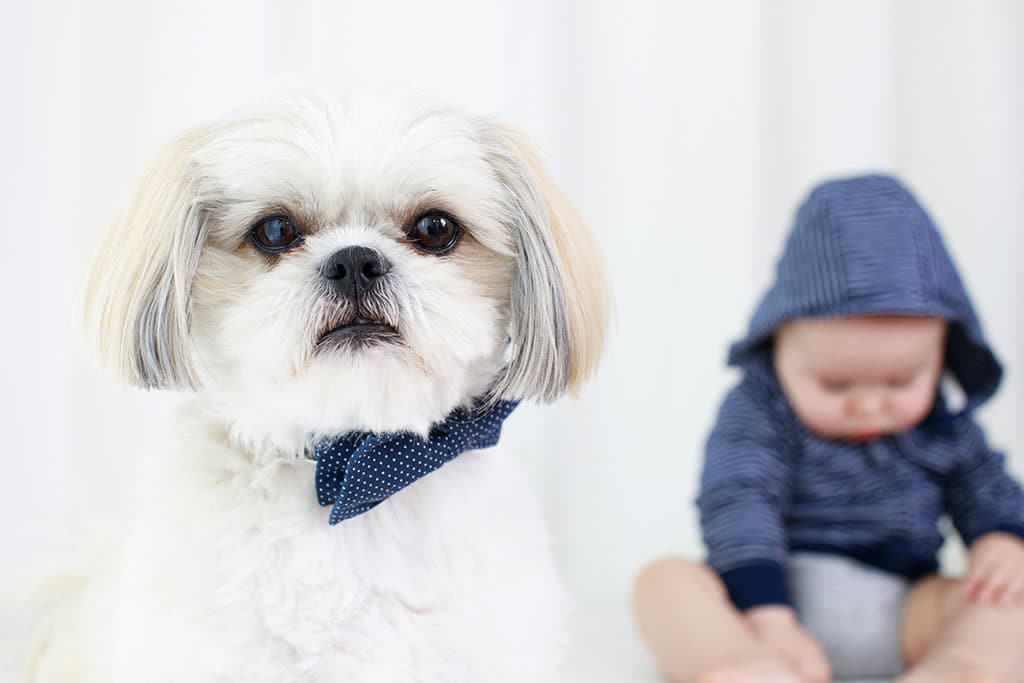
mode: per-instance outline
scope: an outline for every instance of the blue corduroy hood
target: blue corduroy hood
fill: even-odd
[[[942,317],[950,323],[945,364],[959,382],[967,398],[967,410],[985,402],[997,390],[1002,374],[1001,366],[987,342],[966,290],[933,222],[908,189],[891,176],[871,175],[830,181],[815,188],[798,210],[794,225],[776,269],[776,280],[755,311],[747,335],[731,347],[728,359],[730,365],[745,367],[768,349],[773,332],[785,321],[805,317],[835,317],[857,315],[912,315]]]

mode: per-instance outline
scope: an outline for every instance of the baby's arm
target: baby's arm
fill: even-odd
[[[970,548],[969,569],[965,585],[970,597],[979,602],[998,605],[1024,604],[1024,494],[1019,483],[1006,471],[1003,455],[989,448],[979,427],[965,416],[960,435],[967,457],[950,478],[946,487],[946,503],[954,524]]]
[[[785,568],[788,554],[788,540],[784,522],[790,499],[792,465],[781,430],[770,409],[770,394],[750,379],[746,379],[727,395],[707,443],[698,504],[703,534],[708,553],[708,564],[720,575],[737,607],[742,610],[765,604],[790,604]]]
[[[760,639],[781,654],[809,680],[827,680],[829,667],[823,648],[800,625],[791,604],[786,577],[788,542],[784,521],[790,498],[791,460],[781,425],[770,409],[771,395],[747,378],[726,397],[707,445],[699,505],[709,564],[723,579],[732,601],[743,614],[747,624]]]

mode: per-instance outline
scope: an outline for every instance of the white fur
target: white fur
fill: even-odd
[[[122,219],[111,231],[92,270],[85,311],[105,364],[132,384],[192,391],[143,463],[139,508],[129,530],[56,599],[28,678],[41,683],[435,681],[553,681],[564,637],[565,600],[549,552],[547,535],[532,492],[517,464],[501,447],[463,455],[362,515],[331,527],[313,492],[314,463],[305,457],[316,437],[353,429],[426,431],[452,410],[479,397],[551,399],[579,385],[599,357],[607,307],[601,267],[588,235],[519,137],[500,124],[435,105],[416,93],[319,90],[289,85],[177,140],[157,160]],[[381,308],[403,337],[400,345],[317,352],[317,337],[339,306],[323,289],[318,267],[335,250],[354,245],[373,247],[392,263]],[[403,225],[427,208],[443,208],[461,221],[469,235],[446,257],[420,253],[404,241]],[[310,231],[301,247],[269,259],[247,242],[250,227],[270,209],[302,217]]]

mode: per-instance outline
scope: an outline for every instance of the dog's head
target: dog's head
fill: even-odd
[[[488,392],[495,398],[553,399],[577,387],[593,370],[602,349],[607,303],[600,258],[576,213],[549,179],[520,135],[501,124],[437,105],[411,93],[364,91],[341,94],[288,85],[215,123],[192,130],[168,145],[143,179],[133,201],[103,243],[87,286],[86,310],[103,362],[131,384],[152,388],[180,388],[203,392],[244,434],[402,429],[422,432],[455,407]]]

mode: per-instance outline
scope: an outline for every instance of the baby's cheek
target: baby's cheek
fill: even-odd
[[[823,396],[812,397],[808,395],[798,411],[798,416],[803,424],[812,431],[820,435],[828,437],[840,437],[845,435],[845,422],[840,402],[831,397]]]
[[[901,428],[905,430],[914,427],[922,421],[930,410],[933,401],[928,392],[918,391],[912,391],[898,398],[896,402],[896,409],[897,417],[901,424]]]

